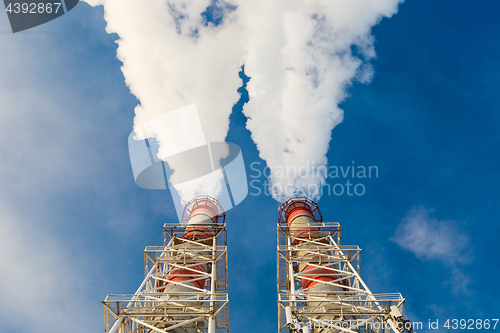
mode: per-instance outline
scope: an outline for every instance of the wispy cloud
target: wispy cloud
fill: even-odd
[[[92,328],[96,328],[99,323],[95,322],[95,312],[93,303],[85,294],[88,290],[84,272],[71,257],[72,249],[65,248],[59,241],[45,232],[41,226],[37,226],[22,221],[8,213],[6,208],[2,206],[2,216],[0,221],[0,285],[1,300],[0,305],[4,325],[12,325],[17,322],[16,328],[28,332],[36,326],[36,332],[66,332],[70,326],[76,332],[84,332]]]
[[[4,36],[0,38],[0,62],[9,65],[0,67],[0,154],[2,161],[0,168],[0,259],[0,313],[1,331],[6,333],[22,331],[27,333],[94,332],[102,327],[102,307],[100,303],[99,286],[91,283],[98,281],[104,284],[106,279],[97,276],[101,263],[92,259],[93,243],[82,247],[85,230],[90,228],[90,222],[77,234],[68,233],[67,225],[78,222],[87,202],[69,203],[67,198],[76,197],[73,193],[87,189],[94,184],[91,180],[104,172],[96,165],[106,160],[99,157],[98,149],[93,150],[85,149],[88,142],[98,142],[99,137],[96,129],[100,119],[96,116],[93,123],[86,122],[85,105],[95,105],[92,95],[84,103],[79,100],[84,97],[77,80],[72,81],[68,64],[73,54],[71,50],[63,50],[58,42],[66,35],[53,33],[45,35],[27,34],[16,36]],[[105,186],[99,182],[101,192],[106,192]],[[0,19],[0,28],[6,22]],[[95,210],[105,210],[95,206]]]
[[[457,226],[457,222],[449,220],[439,220],[432,215],[434,211],[421,206],[412,209],[397,227],[395,234],[391,239],[403,249],[409,251],[414,254],[417,258],[428,261],[439,261],[449,268],[451,276],[449,280],[443,283],[449,285],[454,294],[458,294],[469,293],[468,286],[472,281],[471,277],[463,272],[462,265],[469,263],[471,259],[469,251],[469,239],[467,235],[461,232]]]
[[[391,240],[397,244],[402,248],[415,254],[418,258],[430,260],[441,260],[449,263],[462,262],[466,261],[468,257],[465,253],[468,243],[468,237],[460,232],[453,221],[438,220],[432,216],[433,210],[420,207],[412,209],[397,228],[394,236]]]

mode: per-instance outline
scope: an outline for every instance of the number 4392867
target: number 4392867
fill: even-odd
[[[26,14],[41,14],[48,13],[46,14],[57,13],[60,9],[62,3],[14,3],[10,3],[5,10],[10,14],[12,13],[17,14],[21,13]]]
[[[455,319],[451,319],[453,320],[447,319],[444,325],[445,328],[454,330],[461,329],[465,329],[469,330],[474,329],[495,329],[499,320],[500,319],[487,319],[483,320],[479,319],[473,320],[475,319],[459,319],[461,320]]]

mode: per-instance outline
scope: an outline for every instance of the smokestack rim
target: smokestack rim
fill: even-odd
[[[204,215],[209,215],[216,223],[225,224],[225,219],[226,213],[218,200],[210,196],[206,195],[200,195],[195,197],[186,204],[183,211],[182,218],[182,223],[187,223],[191,217],[201,212]]]
[[[306,197],[295,197],[289,199],[284,203],[280,206],[279,210],[278,223],[281,224],[289,224],[289,219],[295,215],[294,212],[301,210],[305,212],[313,218],[317,222],[322,222],[323,220],[318,204],[314,201]]]

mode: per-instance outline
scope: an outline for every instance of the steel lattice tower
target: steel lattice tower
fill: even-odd
[[[411,332],[411,325],[404,313],[405,300],[400,293],[384,294],[373,294],[360,277],[360,247],[341,245],[341,225],[335,222],[324,222],[317,204],[306,198],[292,198],[281,206],[277,225],[278,251],[278,332],[306,332],[323,333],[346,332]]]
[[[198,333],[202,332],[217,333],[229,332],[228,313],[227,253],[225,213],[217,200],[207,196],[195,198],[185,206],[182,223],[172,223],[163,225],[163,246],[148,246],[144,251],[144,260],[145,278],[136,293],[132,295],[108,295],[104,301],[105,333],[144,333],[149,332],[172,333]]]

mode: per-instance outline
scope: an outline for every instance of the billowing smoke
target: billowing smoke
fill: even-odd
[[[271,169],[272,197],[280,201],[295,195],[305,195],[315,199],[319,199],[319,189],[325,180],[324,166],[333,128],[343,120],[343,111],[337,106],[346,96],[346,89],[356,80],[363,83],[369,82],[374,74],[369,62],[375,55],[371,30],[383,17],[389,17],[396,13],[400,0],[228,0],[162,0],[150,1],[128,0],[86,0],[90,5],[104,5],[108,33],[118,33],[118,57],[123,63],[123,71],[127,85],[141,103],[136,108],[135,129],[160,114],[196,103],[207,142],[224,140],[227,133],[231,109],[239,97],[237,90],[242,83],[237,74],[244,63],[247,76],[251,77],[248,87],[250,100],[244,107],[248,127],[263,159]],[[162,152],[176,142],[166,140],[160,126],[156,126],[156,131],[147,135],[157,138],[160,146],[159,158],[163,159]],[[184,140],[181,133],[177,141]]]
[[[158,157],[164,161],[169,156],[168,152],[179,151],[191,140],[194,130],[179,130],[173,136],[169,129],[162,130],[161,123],[150,121],[147,130],[140,128],[143,124],[167,112],[191,105],[196,106],[206,142],[224,141],[229,127],[229,115],[240,96],[237,90],[242,84],[238,74],[241,69],[243,56],[243,45],[241,23],[236,19],[235,6],[219,1],[215,3],[209,0],[180,0],[158,1],[123,0],[85,0],[92,6],[103,5],[108,33],[115,33],[119,35],[117,54],[118,59],[123,62],[122,70],[127,85],[140,102],[135,111],[134,128],[137,134],[137,139],[156,138],[160,146]],[[184,202],[190,200],[194,194],[208,194],[216,197],[220,189],[220,181],[212,179],[209,184],[192,183],[192,188],[181,188],[180,193]],[[183,166],[169,165],[174,170]]]
[[[398,4],[403,0],[319,0],[273,1],[262,0],[258,1],[241,1],[241,10],[247,14],[246,27],[249,32],[249,52],[245,59],[245,73],[252,78],[249,83],[250,102],[244,106],[244,114],[249,118],[247,125],[262,157],[271,169],[271,192],[276,200],[282,201],[292,196],[303,195],[316,199],[320,196],[320,186],[325,180],[326,154],[328,150],[332,129],[343,120],[343,111],[337,106],[346,96],[346,88],[355,80],[364,83],[370,82],[373,72],[372,68],[367,62],[375,56],[371,28],[384,17],[388,17],[397,12]]]

